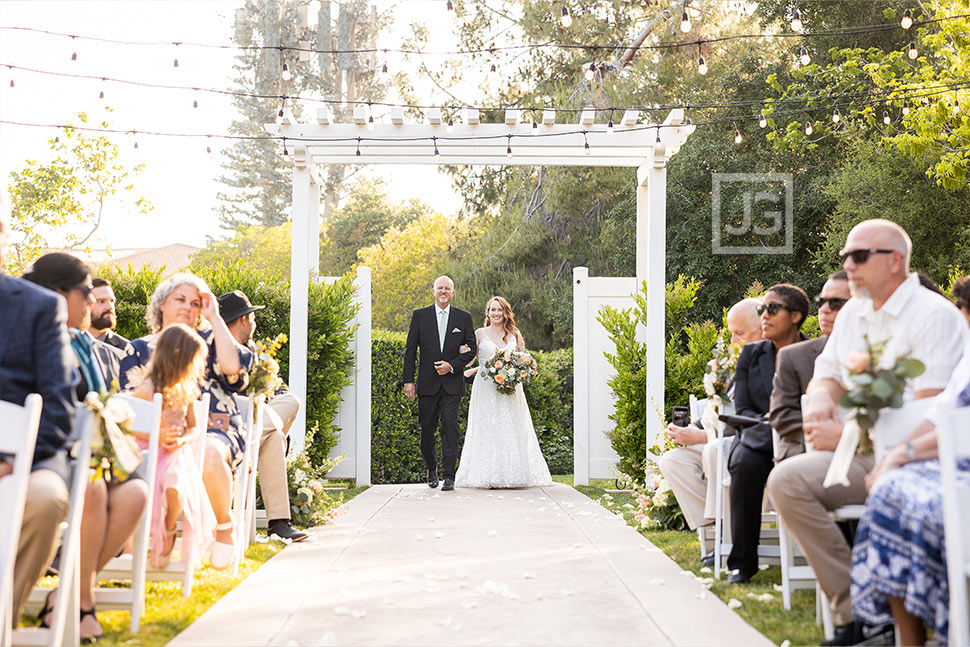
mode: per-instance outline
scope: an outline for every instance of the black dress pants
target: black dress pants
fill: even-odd
[[[420,449],[429,473],[437,473],[437,455],[435,434],[440,419],[443,463],[443,478],[454,480],[458,455],[458,416],[460,405],[461,393],[452,395],[441,389],[436,395],[418,395],[419,424],[421,429]]]
[[[773,464],[771,452],[753,450],[744,445],[737,438],[732,446],[728,459],[728,470],[731,476],[730,492],[732,547],[727,563],[730,570],[738,569],[750,576],[758,571],[758,550],[765,485]]]

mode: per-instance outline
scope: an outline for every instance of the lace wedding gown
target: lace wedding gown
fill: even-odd
[[[469,406],[468,422],[459,465],[456,476],[456,486],[482,488],[516,488],[551,485],[552,481],[549,470],[540,450],[527,401],[521,384],[517,386],[514,394],[508,395],[500,393],[494,383],[475,374]],[[491,358],[499,347],[486,334],[478,347],[479,364],[483,365]],[[514,339],[500,349],[515,349]]]

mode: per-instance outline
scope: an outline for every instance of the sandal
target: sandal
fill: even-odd
[[[176,537],[178,530],[177,526],[171,529],[166,528],[165,533],[165,551],[157,555],[152,554],[151,564],[153,568],[159,569],[163,568],[169,564],[174,547]]]
[[[233,563],[236,550],[235,543],[227,543],[216,541],[211,546],[210,564],[214,568],[220,570],[227,568]],[[232,530],[235,523],[232,520],[215,526],[216,531]]]
[[[47,595],[44,603],[37,616],[40,621],[40,628],[51,628],[46,619],[46,616],[53,611],[53,607],[52,603],[53,597],[56,592],[56,589],[52,589]]]
[[[82,635],[80,637],[80,644],[90,644],[95,642],[101,638],[104,632],[101,632],[96,634]],[[79,620],[83,622],[84,618],[87,616],[91,616],[98,625],[100,630],[100,625],[97,619],[95,609],[94,607],[87,609],[80,609],[80,616]]]

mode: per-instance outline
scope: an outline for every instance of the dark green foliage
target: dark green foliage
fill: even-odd
[[[350,278],[343,278],[330,285],[310,285],[309,302],[308,368],[307,419],[307,454],[314,466],[321,465],[336,442],[337,428],[334,421],[339,404],[341,389],[350,383],[353,358],[350,343],[353,334],[352,323],[356,307],[353,301],[354,289]],[[246,293],[252,303],[267,306],[256,312],[256,338],[272,338],[281,333],[289,334],[289,283],[287,279],[262,274],[249,268],[240,261],[199,268],[198,275],[205,280],[216,296],[238,288]],[[118,333],[132,339],[149,333],[145,319],[145,309],[152,293],[160,280],[161,272],[145,269],[135,272],[129,267],[126,271],[116,268],[102,269],[99,275],[111,280],[118,300]],[[288,375],[289,344],[284,344],[277,355],[282,378]]]
[[[372,481],[378,483],[424,482],[426,474],[419,447],[420,433],[417,416],[417,402],[408,401],[403,392],[401,379],[406,334],[374,329],[372,337],[372,431],[371,451]],[[566,382],[572,371],[572,357],[571,348],[549,353],[534,352],[539,368],[539,375],[525,388],[541,448],[552,473],[569,473],[572,469],[572,387]],[[461,445],[465,433],[470,386],[466,386],[459,413],[459,437]]]

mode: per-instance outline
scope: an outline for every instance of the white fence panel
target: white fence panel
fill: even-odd
[[[633,294],[636,290],[636,278],[616,278],[588,277],[588,268],[578,267],[573,270],[574,312],[574,484],[587,486],[590,478],[614,478],[618,457],[605,434],[614,425],[608,417],[613,413],[616,399],[608,383],[616,373],[603,354],[616,352],[606,330],[597,319],[598,314],[605,305],[620,309],[633,307]]]

